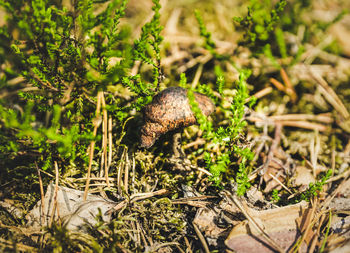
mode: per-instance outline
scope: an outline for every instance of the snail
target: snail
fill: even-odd
[[[146,105],[143,110],[144,118],[144,124],[141,128],[141,142],[140,147],[150,148],[159,137],[168,132],[198,123],[191,109],[187,95],[187,90],[180,87],[169,87],[154,96],[152,102]],[[214,105],[210,98],[200,93],[194,92],[194,96],[199,108],[205,116],[209,116],[215,109]]]

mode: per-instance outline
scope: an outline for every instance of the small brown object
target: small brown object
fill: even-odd
[[[187,90],[180,87],[171,87],[162,91],[156,95],[151,103],[145,106],[144,111],[144,118],[145,122],[141,129],[141,147],[150,148],[161,135],[173,130],[192,125],[197,123],[196,119],[191,109],[187,95]],[[195,92],[194,95],[199,108],[205,116],[209,116],[215,109],[213,102],[205,95]]]

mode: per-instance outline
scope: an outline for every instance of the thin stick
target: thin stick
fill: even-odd
[[[291,97],[291,101],[294,103],[295,103],[297,99],[297,95],[291,82],[287,74],[283,68],[281,68],[280,71],[280,73],[286,88],[286,93]]]
[[[191,85],[192,89],[195,89],[196,85],[197,86],[203,71],[203,68],[204,64],[202,63],[200,63],[198,67],[194,78]]]
[[[197,235],[202,244],[203,248],[206,253],[210,253],[210,251],[207,243],[204,237],[200,231],[197,225],[193,222],[192,223],[192,224]]]
[[[118,194],[122,194],[122,183],[123,185],[122,179],[122,175],[123,171],[122,170],[123,166],[125,166],[125,153],[126,147],[123,151],[118,168],[117,175],[117,184]]]
[[[186,236],[184,238],[187,249],[189,252],[189,253],[193,253],[191,249],[191,245],[188,240]]]
[[[270,78],[269,81],[279,90],[283,92],[286,92],[286,90],[283,84],[274,78]]]
[[[54,164],[55,168],[55,172],[56,176],[54,199],[53,208],[51,213],[50,224],[51,226],[53,223],[53,222],[56,210],[57,210],[58,221],[59,219],[59,212],[57,202],[58,189],[59,175],[58,166],[56,160]]]
[[[37,163],[35,161],[36,168],[37,168],[39,183],[41,198],[41,216],[40,218],[41,226],[45,225],[44,224],[44,211],[45,207],[44,200],[44,191],[43,186],[42,179],[41,175],[40,170],[38,167]]]
[[[347,180],[342,180],[342,181],[332,193],[332,194],[327,197],[323,202],[322,205],[321,210],[323,210],[327,209],[334,197],[335,198],[339,193],[343,192],[350,187],[350,178],[345,179]],[[347,170],[347,174],[346,177],[349,177],[349,174],[350,170]]]
[[[128,152],[126,152],[126,157],[125,157],[126,159],[124,169],[124,188],[127,195],[128,193],[128,189],[129,173],[130,164],[129,159]]]
[[[254,94],[253,93],[253,97],[254,97],[258,99],[263,97],[269,94],[273,91],[272,87],[267,87],[259,91]],[[248,98],[248,102],[250,99],[251,98]]]
[[[330,130],[330,128],[324,125],[316,123],[309,122],[307,121],[278,121],[274,122],[277,124],[279,123],[283,125],[283,126],[287,126],[301,128],[312,130],[316,130],[321,132],[325,132],[329,130]]]
[[[291,194],[294,194],[288,189],[290,188],[288,188],[276,177],[270,173],[269,172],[269,176],[270,176],[279,184],[286,190]]]
[[[200,167],[197,168],[197,169],[202,172],[209,176],[213,176],[211,175],[213,174],[208,171]]]
[[[132,153],[132,174],[133,172],[132,179],[132,186],[134,187],[135,182],[136,164],[135,160],[134,153]]]
[[[89,163],[87,175],[87,179],[85,188],[84,193],[83,200],[85,201],[87,198],[90,180],[91,174],[91,170],[93,157],[94,153],[95,141],[94,139],[90,144]],[[99,124],[99,119],[101,103],[101,97],[98,93],[97,97],[96,116],[93,123],[94,125],[93,136],[95,137],[97,133],[97,129],[100,123]]]

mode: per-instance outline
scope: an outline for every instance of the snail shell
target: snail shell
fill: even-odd
[[[152,102],[144,107],[144,120],[145,122],[141,129],[141,142],[140,147],[150,148],[161,135],[173,130],[192,125],[197,123],[196,119],[191,109],[187,95],[187,90],[180,87],[171,87],[166,89],[165,89],[153,97]],[[194,92],[195,101],[197,102],[200,109],[205,116],[209,116],[215,109],[213,102],[206,96],[200,93]]]

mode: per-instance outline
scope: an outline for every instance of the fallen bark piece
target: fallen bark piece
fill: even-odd
[[[283,249],[288,250],[294,243],[297,237],[297,228],[296,219],[301,216],[303,209],[307,208],[307,202],[301,202],[297,204],[269,210],[257,211],[247,207],[247,212],[259,225],[264,231],[267,234]],[[237,253],[242,252],[253,252],[266,253],[275,252],[260,232],[257,231],[253,225],[252,227],[246,219],[234,227],[225,241],[226,246]],[[306,251],[306,246],[304,243],[300,248],[302,253]]]

